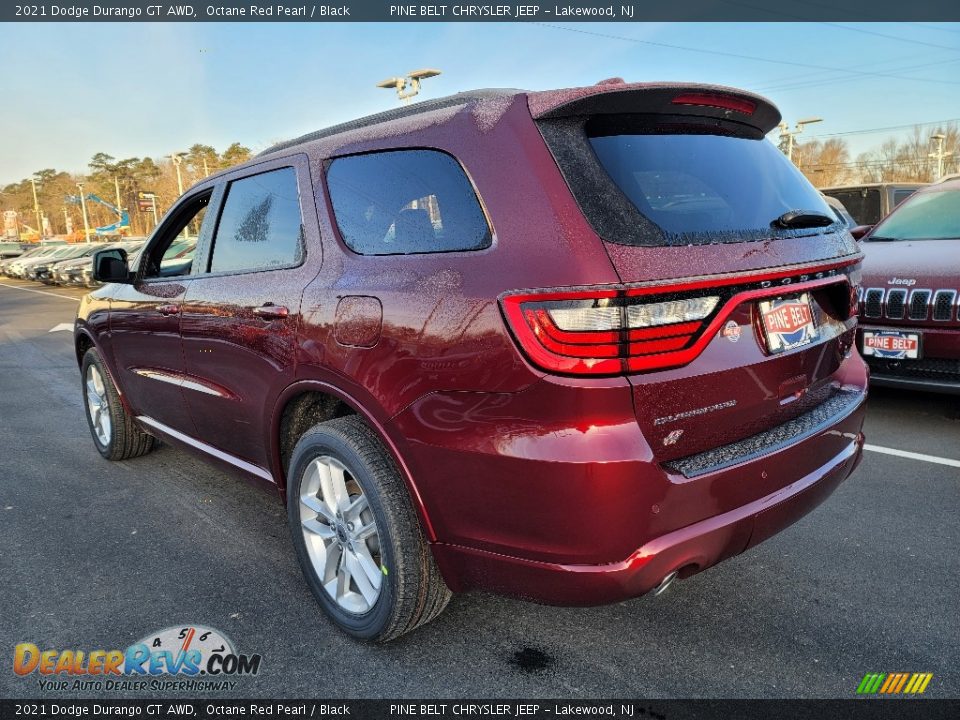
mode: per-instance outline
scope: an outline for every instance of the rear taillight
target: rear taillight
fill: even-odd
[[[582,375],[609,375],[668,367],[677,364],[675,353],[689,347],[720,302],[720,296],[710,295],[662,300],[640,296],[633,296],[622,290],[598,290],[594,291],[506,296],[503,300],[505,314],[521,347],[535,364],[551,372]]]

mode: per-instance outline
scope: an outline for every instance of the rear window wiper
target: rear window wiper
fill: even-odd
[[[872,236],[868,239],[871,241],[880,241],[891,242],[899,240],[899,238],[888,237],[880,236]]]
[[[771,226],[787,229],[791,229],[821,227],[832,225],[837,222],[836,218],[818,211],[800,210],[791,210],[783,214],[771,222]]]

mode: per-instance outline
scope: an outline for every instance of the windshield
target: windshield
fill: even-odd
[[[946,190],[930,191],[914,195],[904,201],[898,210],[878,225],[870,239],[877,240],[909,240],[954,239],[960,238],[960,190]]]

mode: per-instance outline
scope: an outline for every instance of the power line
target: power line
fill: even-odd
[[[925,46],[938,49],[943,49],[955,52],[960,52],[960,47],[956,46],[947,46],[909,38],[901,37],[864,29],[831,22],[821,22],[820,24],[838,28],[849,31],[893,40],[901,42]]]
[[[934,43],[891,35],[849,26],[833,22],[818,21],[818,24],[838,28],[843,30],[881,37],[896,41],[920,45],[940,49],[944,49],[960,53],[960,47],[939,45]],[[748,3],[741,0],[720,0],[726,4],[743,7],[776,16],[784,17],[803,22],[814,22],[814,19]],[[808,3],[829,9],[833,9],[828,6],[808,1]]]
[[[741,59],[756,62],[761,62],[852,74],[853,75],[890,78],[915,82],[924,82],[949,85],[960,85],[960,81],[953,81],[911,77],[873,71],[858,71],[849,69],[761,57],[730,52],[691,47],[633,38],[555,25],[548,23],[533,23],[544,27],[633,43],[676,50]]]
[[[845,78],[826,78],[815,80],[810,80],[774,86],[761,87],[759,92],[781,92],[809,87],[818,87],[824,85],[829,85],[850,82],[859,79],[854,77],[847,77]],[[953,58],[946,60],[942,60],[914,65],[901,68],[903,70],[911,70],[960,62],[960,58]]]
[[[960,118],[953,118],[944,120],[907,124],[895,126],[890,126],[879,128],[865,129],[813,135],[808,136],[807,141],[817,138],[845,136],[848,135],[871,134],[896,130],[909,129],[916,127],[922,127],[944,125],[949,123],[960,122]]]

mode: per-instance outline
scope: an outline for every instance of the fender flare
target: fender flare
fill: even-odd
[[[328,382],[317,380],[305,379],[293,382],[280,393],[274,406],[271,418],[269,439],[271,470],[277,482],[277,486],[285,498],[286,492],[286,480],[280,456],[280,425],[283,409],[293,397],[302,393],[312,391],[322,392],[337,398],[354,410],[371,427],[392,457],[402,477],[426,535],[428,542],[436,542],[437,538],[421,495],[410,470],[397,445],[386,430],[384,424],[362,403],[358,399],[341,388]]]

